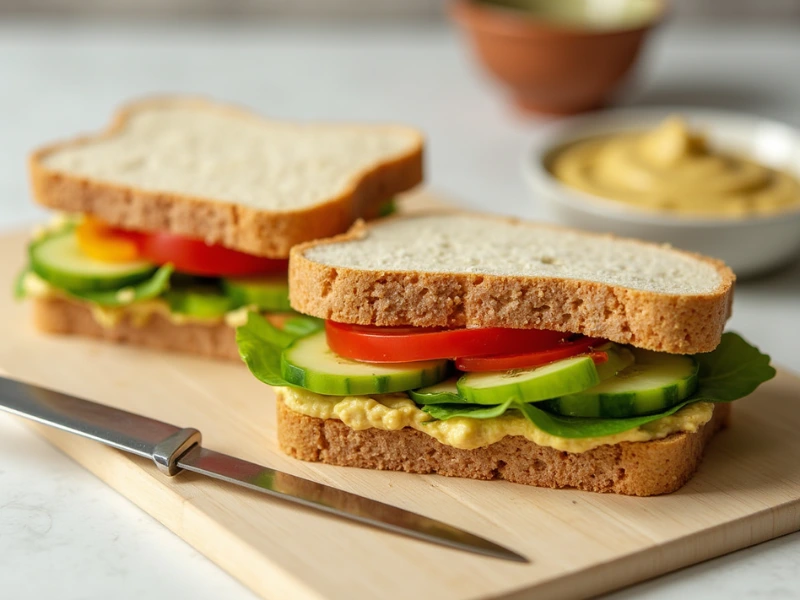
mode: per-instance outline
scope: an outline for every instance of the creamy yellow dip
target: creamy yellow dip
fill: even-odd
[[[377,429],[393,431],[409,427],[428,434],[444,444],[461,449],[473,449],[490,445],[507,436],[521,436],[539,445],[574,453],[585,452],[601,445],[625,442],[641,442],[660,439],[677,432],[695,432],[712,418],[713,404],[700,402],[689,405],[674,414],[618,434],[600,437],[576,439],[563,438],[546,433],[516,411],[510,411],[499,417],[484,420],[460,417],[439,422],[418,408],[405,393],[370,396],[323,396],[301,388],[278,388],[283,401],[290,410],[308,416],[323,419],[338,419],[354,430]]]
[[[573,188],[599,196],[636,205],[646,209],[691,215],[737,217],[772,214],[800,205],[800,181],[789,173],[773,169],[746,158],[712,148],[701,134],[691,131],[681,117],[670,117],[652,131],[628,133],[598,137],[577,142],[557,152],[552,159],[549,169],[557,179]]]

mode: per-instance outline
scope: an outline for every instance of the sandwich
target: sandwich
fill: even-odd
[[[747,395],[776,374],[767,357],[736,334],[722,332],[731,312],[734,275],[721,261],[659,245],[500,218],[469,214],[421,214],[356,224],[347,234],[294,247],[289,258],[290,305],[308,317],[295,317],[286,327],[274,326],[253,312],[236,332],[240,353],[254,376],[277,389],[278,441],[284,452],[299,459],[346,466],[508,481],[537,486],[648,496],[676,491],[692,477],[711,438],[729,423],[730,402]]]
[[[370,219],[392,211],[394,196],[417,185],[422,179],[422,137],[416,129],[393,125],[309,124],[268,121],[243,110],[196,99],[175,97],[144,100],[123,108],[103,133],[45,147],[31,154],[29,167],[34,200],[61,213],[53,223],[37,231],[29,247],[29,264],[17,282],[16,295],[32,299],[35,325],[43,332],[80,335],[208,356],[238,359],[233,328],[249,310],[277,319],[290,312],[286,275],[290,248],[298,243],[345,232],[358,218]]]

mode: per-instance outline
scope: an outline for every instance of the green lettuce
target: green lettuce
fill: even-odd
[[[283,332],[288,333],[295,336],[295,338],[304,337],[320,330],[324,327],[324,320],[299,314],[288,319],[283,323],[282,328]]]
[[[116,290],[102,291],[83,291],[79,292],[64,290],[68,295],[97,304],[104,307],[119,307],[126,306],[135,302],[152,299],[161,295],[170,287],[170,278],[174,270],[170,263],[161,267],[146,280]],[[124,293],[130,289],[132,293]],[[118,296],[123,292],[122,299]]]
[[[138,301],[147,300],[160,296],[170,287],[170,278],[174,270],[172,266],[168,264],[161,267],[152,274],[149,278],[137,283],[116,290],[98,291],[72,291],[51,284],[65,294],[69,296],[94,303],[104,307],[122,307]],[[15,281],[13,293],[16,300],[24,299],[27,295],[24,286],[25,277],[34,271],[28,267],[22,271]],[[131,294],[126,292],[120,300],[119,293],[123,290],[131,290]],[[47,279],[37,274],[38,277],[49,283]]]
[[[502,404],[493,406],[466,404],[438,404],[426,405],[423,410],[438,420],[445,420],[456,417],[466,417],[480,419],[488,419],[498,417],[505,413],[512,405],[512,401],[509,400]]]
[[[281,374],[281,353],[298,339],[317,331],[323,326],[323,322],[316,318],[300,316],[289,318],[281,329],[275,326],[262,316],[254,312],[249,312],[246,324],[236,329],[236,341],[240,355],[250,371],[259,380],[269,385],[276,386],[289,386]]]
[[[684,401],[660,413],[624,419],[566,417],[546,412],[533,404],[512,402],[490,408],[498,409],[503,406],[508,410],[515,410],[520,412],[540,429],[552,435],[565,438],[580,438],[605,436],[620,433],[673,414],[685,406],[695,402],[729,402],[749,395],[761,384],[775,377],[775,370],[770,364],[770,358],[748,343],[736,333],[728,332],[723,335],[720,345],[713,352],[695,355],[699,365],[698,388],[695,393]],[[492,418],[506,411],[500,411],[496,415],[484,410],[469,411],[470,405],[447,404],[443,405],[426,405],[421,409],[440,421],[456,417],[468,416],[472,418]]]
[[[25,284],[24,286],[25,279],[28,274],[32,272],[29,267],[20,272],[14,281],[13,290],[13,296],[15,300],[22,300],[26,297]]]
[[[395,199],[391,198],[379,207],[378,212],[378,217],[386,217],[391,215],[397,212],[397,207]]]

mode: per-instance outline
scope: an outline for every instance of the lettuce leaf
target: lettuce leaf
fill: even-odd
[[[147,279],[138,283],[120,289],[96,292],[90,291],[72,291],[54,286],[63,293],[69,296],[94,303],[104,307],[122,307],[138,301],[151,299],[162,295],[170,286],[170,278],[173,272],[173,265],[163,265]],[[14,285],[14,298],[23,300],[27,295],[24,286],[25,277],[34,271],[28,267],[19,274]],[[132,290],[124,294],[120,300],[119,293],[124,290]],[[39,278],[49,283],[46,279],[37,274]]]
[[[160,267],[150,278],[135,284],[116,290],[94,292],[90,291],[65,291],[68,295],[97,304],[104,307],[122,307],[139,301],[152,299],[161,295],[170,287],[170,278],[174,270],[172,264],[167,264]],[[130,289],[133,293],[125,293]]]
[[[23,271],[21,271],[14,281],[13,290],[13,296],[15,300],[23,300],[27,296],[24,283],[27,275],[32,272],[30,267],[26,267]]]
[[[471,405],[450,404],[423,406],[422,410],[440,420],[445,420],[459,416],[468,416],[472,418],[492,418],[508,410],[519,411],[540,429],[552,435],[565,438],[582,438],[612,435],[626,431],[675,413],[686,405],[696,402],[729,402],[749,395],[761,384],[773,378],[776,372],[770,365],[770,358],[748,343],[736,333],[728,332],[723,335],[720,345],[713,352],[694,355],[699,364],[698,389],[694,394],[682,402],[660,413],[624,419],[586,418],[560,416],[545,411],[533,404],[514,402],[492,407],[498,411],[497,415],[492,411],[470,411]],[[505,405],[503,412],[498,410]]]
[[[481,419],[488,419],[498,417],[505,413],[507,409],[511,406],[512,401],[510,400],[500,405],[492,406],[468,404],[434,404],[425,406],[421,409],[438,420],[445,420],[456,417],[467,417]]]
[[[283,331],[293,335],[297,338],[306,336],[321,330],[324,326],[324,321],[318,318],[301,315],[297,315],[290,318],[285,321],[282,327]]]
[[[395,198],[391,198],[381,205],[378,209],[378,217],[383,218],[391,215],[397,213],[397,207]]]
[[[761,384],[773,378],[777,372],[770,364],[770,357],[751,345],[736,333],[728,332],[722,335],[722,341],[716,349],[709,353],[698,354],[693,357],[699,362],[699,386],[692,399],[698,401],[729,402],[749,395]]]
[[[250,371],[257,379],[269,385],[276,386],[289,386],[281,374],[281,353],[296,340],[319,330],[323,324],[321,320],[310,317],[299,316],[288,319],[282,329],[274,326],[267,319],[255,312],[250,311],[246,324],[236,329],[236,341],[240,355]]]

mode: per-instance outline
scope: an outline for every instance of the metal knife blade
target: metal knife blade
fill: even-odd
[[[161,471],[171,476],[185,470],[207,476],[364,524],[437,544],[470,552],[517,562],[529,562],[525,557],[490,541],[439,521],[351,493],[252,463],[201,447],[201,432],[191,428],[182,428],[153,419],[34,385],[0,376],[0,409],[25,418],[97,441],[127,452],[152,459]]]

